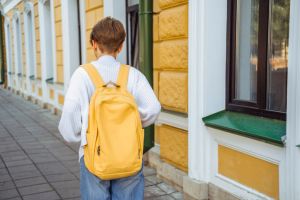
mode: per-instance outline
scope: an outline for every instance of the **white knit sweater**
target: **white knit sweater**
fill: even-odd
[[[81,141],[79,152],[79,160],[83,155],[83,147],[86,143],[86,132],[88,124],[88,118],[89,102],[95,88],[87,73],[83,68],[79,67],[73,74],[71,78],[68,90],[66,94],[62,114],[58,128],[61,134],[67,142],[77,142]],[[154,123],[160,112],[161,106],[145,76],[135,68],[131,67],[129,73],[127,89],[134,97],[137,103],[143,127],[146,127]],[[120,63],[116,61],[114,57],[110,56],[102,56],[96,61],[92,62],[100,74],[104,82],[112,81],[116,82],[120,66]]]

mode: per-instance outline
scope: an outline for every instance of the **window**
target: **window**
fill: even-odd
[[[12,64],[12,58],[11,43],[10,25],[8,21],[7,20],[6,27],[6,48],[7,64],[7,70],[9,74],[12,72],[12,68],[11,70]]]
[[[25,31],[25,42],[27,51],[26,52],[26,60],[28,71],[28,76],[31,78],[33,78],[35,73],[35,63],[34,48],[35,50],[34,41],[35,41],[34,36],[35,31],[34,26],[34,16],[32,12],[33,7],[32,4],[26,4],[27,8],[26,6],[24,15]]]
[[[139,5],[139,1],[137,0],[126,0],[126,5],[127,21],[127,56],[128,64],[137,68],[138,68],[139,60],[139,37],[138,39],[139,31]]]
[[[20,20],[19,16],[15,16],[14,27],[15,31],[14,32],[14,36],[15,60],[15,70],[18,76],[21,76],[22,74],[22,48],[21,33]]]
[[[41,27],[44,30],[40,33],[43,34],[43,38],[40,39],[43,43],[43,47],[42,51],[44,51],[44,56],[41,58],[45,60],[46,73],[46,78],[45,76],[46,81],[53,81],[54,73],[54,69],[53,42],[53,22],[51,12],[52,12],[51,5],[51,1],[49,0],[45,0],[47,1],[44,1],[42,6],[43,12]]]
[[[272,118],[285,119],[286,115],[287,93],[287,76],[289,25],[289,0],[228,0],[227,45],[227,91],[226,104],[227,110],[243,112]]]

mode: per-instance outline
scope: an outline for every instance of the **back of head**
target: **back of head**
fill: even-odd
[[[124,27],[120,21],[111,17],[105,17],[96,24],[93,28],[90,37],[90,42],[92,45],[92,41],[96,42],[101,52],[110,53],[108,54],[115,53],[120,48],[125,39],[126,35],[126,33]]]

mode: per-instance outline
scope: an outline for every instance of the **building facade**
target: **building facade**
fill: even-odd
[[[300,105],[300,78],[300,0],[114,0],[1,0],[3,20],[4,54],[5,81],[8,89],[56,113],[62,109],[65,94],[71,75],[80,64],[89,62],[95,59],[89,40],[90,30],[96,22],[105,16],[112,16],[123,22],[127,31],[125,47],[117,59],[124,63],[128,63],[142,71],[153,85],[154,90],[162,105],[162,111],[154,127],[155,145],[146,155],[149,164],[157,169],[157,175],[183,192],[186,199],[277,199],[296,200],[300,199]]]

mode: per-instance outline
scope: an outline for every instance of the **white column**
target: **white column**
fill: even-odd
[[[126,7],[125,0],[119,1],[121,0],[104,0],[104,16],[110,16],[121,21],[123,25],[125,30],[126,30]],[[118,59],[121,63],[126,63],[127,59],[126,58],[126,39],[124,43],[123,49],[118,56],[117,60]]]
[[[47,65],[48,65],[46,57],[47,57],[46,44],[45,28],[43,27],[45,26],[44,22],[45,14],[44,9],[44,5],[45,1],[40,0],[38,4],[39,20],[39,24],[40,30],[39,28],[40,34],[40,53],[41,59],[40,63],[41,67],[41,83],[43,94],[42,98],[45,102],[47,98],[46,94],[47,88],[46,78],[47,80]],[[49,27],[49,24],[48,25]]]
[[[70,80],[72,74],[75,70],[80,65],[79,60],[79,50],[79,41],[80,43],[78,29],[79,28],[78,15],[78,8],[77,1],[61,1],[62,11],[62,21],[63,47],[64,51],[63,53],[64,75],[64,85],[66,90]]]
[[[202,121],[203,117],[208,115],[225,109],[225,89],[226,55],[226,22],[227,8],[226,1],[216,0],[190,0],[189,3],[189,84],[189,136],[188,140],[189,176],[194,179],[201,181],[208,181],[211,169],[210,165],[211,153],[211,136],[206,127]]]
[[[11,49],[11,37],[10,28],[11,26],[9,22],[9,20],[6,16],[5,23],[5,35],[6,51],[7,73],[7,85],[10,87],[12,87],[11,76],[10,72],[12,71]]]
[[[300,144],[300,80],[300,14],[300,0],[291,0],[290,7],[290,21],[289,44],[289,52],[288,75],[288,85],[287,108],[287,130],[286,153],[286,166],[285,168],[286,172],[285,176],[286,182],[285,186],[286,190],[283,199],[297,200],[300,199],[300,148],[295,146]]]
[[[205,140],[206,135],[203,131],[199,131],[204,128],[201,122],[201,97],[202,89],[201,85],[203,85],[202,81],[203,67],[203,47],[204,33],[203,29],[204,25],[204,1],[192,0],[189,3],[189,53],[188,88],[189,93],[188,98],[189,109],[188,113],[189,117],[189,121],[188,128],[189,126],[188,143],[188,164],[189,168],[188,172],[190,177],[197,180],[207,180],[208,178],[206,175],[206,164],[207,162],[205,156],[206,151],[205,144],[206,138]]]
[[[26,74],[27,74],[26,78],[27,88],[28,94],[33,95],[32,87],[30,85],[30,76],[33,75],[36,77],[36,54],[35,35],[35,29],[34,10],[33,3],[31,2],[26,2],[24,8],[24,26],[25,42],[26,62]],[[29,17],[27,13],[32,13]],[[32,20],[30,24],[28,20]],[[33,74],[32,71],[32,67],[33,69]],[[29,19],[30,16],[31,19]]]

